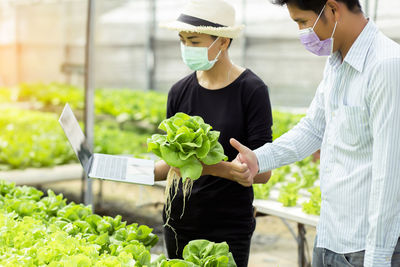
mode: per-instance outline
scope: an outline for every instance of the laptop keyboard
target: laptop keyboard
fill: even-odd
[[[97,160],[98,160],[97,167],[95,171],[95,176],[103,177],[107,177],[115,179],[126,180],[126,173],[128,161],[128,159],[125,159],[117,157],[108,156],[104,156],[100,154],[96,154]]]

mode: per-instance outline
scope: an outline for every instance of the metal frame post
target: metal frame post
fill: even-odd
[[[305,253],[305,247],[306,239],[305,234],[306,236],[306,231],[304,225],[305,224],[298,223],[297,225],[298,231],[298,235],[297,239],[298,243],[298,263],[300,267],[309,267],[310,265],[309,261],[308,263],[307,261]]]
[[[20,25],[19,21],[20,17],[20,6],[16,5],[15,6],[15,55],[16,62],[15,67],[15,80],[16,84],[21,82],[21,78],[22,54],[22,46],[20,42],[21,38],[20,37],[20,29],[19,31]]]
[[[94,39],[95,17],[95,0],[88,0],[87,19],[86,37],[85,58],[85,124],[85,133],[87,141],[89,147],[93,152],[94,134]],[[85,175],[84,174],[84,179],[86,187],[85,189],[84,200],[85,205],[92,205],[93,210],[93,199],[92,184],[92,180]]]
[[[145,62],[146,68],[146,90],[155,90],[155,60],[156,62],[155,53],[155,35],[156,13],[156,0],[150,0],[148,8],[148,19],[147,26],[148,24],[147,32],[147,36],[145,46],[146,54],[145,52],[146,58]]]
[[[377,17],[378,9],[379,0],[375,0],[374,11],[374,17],[373,19],[375,23],[377,21]]]
[[[307,242],[306,238],[306,234],[305,225],[301,223],[297,222],[297,236],[296,234],[289,223],[284,218],[280,217],[279,217],[288,229],[296,241],[297,244],[298,264],[299,267],[310,267],[311,265],[311,258],[307,260],[306,253],[307,248],[308,250],[308,246],[306,246]]]

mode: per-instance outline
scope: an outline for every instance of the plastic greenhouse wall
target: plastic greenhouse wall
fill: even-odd
[[[160,22],[172,20],[177,17],[185,0],[100,0],[96,2],[95,63],[95,87],[147,89],[147,67],[154,63],[153,90],[167,91],[174,82],[190,72],[181,60],[177,33],[161,29],[156,25]],[[83,72],[87,0],[44,0],[40,1],[22,0],[2,0],[0,4],[0,79],[0,85],[12,86],[22,82],[50,82],[55,81],[83,86],[84,79]],[[259,75],[269,87],[272,103],[276,106],[305,107],[309,105],[321,77],[326,59],[310,55],[301,45],[297,37],[297,26],[290,19],[285,7],[272,5],[268,0],[231,0],[238,12],[237,17],[239,23],[246,21],[246,30],[242,38],[234,41],[230,50],[230,55],[234,62],[249,68]],[[378,26],[393,39],[400,42],[400,0],[379,0]],[[146,47],[152,37],[154,41],[154,57],[148,55]],[[155,18],[154,32],[151,31],[152,11]],[[370,13],[374,8],[374,0],[369,0]],[[150,8],[153,1],[155,5],[154,9]]]

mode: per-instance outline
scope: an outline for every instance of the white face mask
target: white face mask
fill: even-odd
[[[215,43],[219,38],[219,37],[208,47],[193,47],[187,46],[182,43],[181,44],[181,52],[182,58],[185,64],[192,70],[201,70],[203,71],[211,69],[218,60],[219,57],[222,51],[220,50],[215,59],[210,61],[208,58],[208,51]]]

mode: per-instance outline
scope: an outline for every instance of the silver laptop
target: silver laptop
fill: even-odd
[[[154,185],[154,161],[152,160],[140,159],[131,157],[93,153],[90,150],[87,144],[85,135],[83,133],[77,120],[68,104],[66,104],[60,117],[59,121],[71,145],[88,177],[123,182],[150,185]]]

